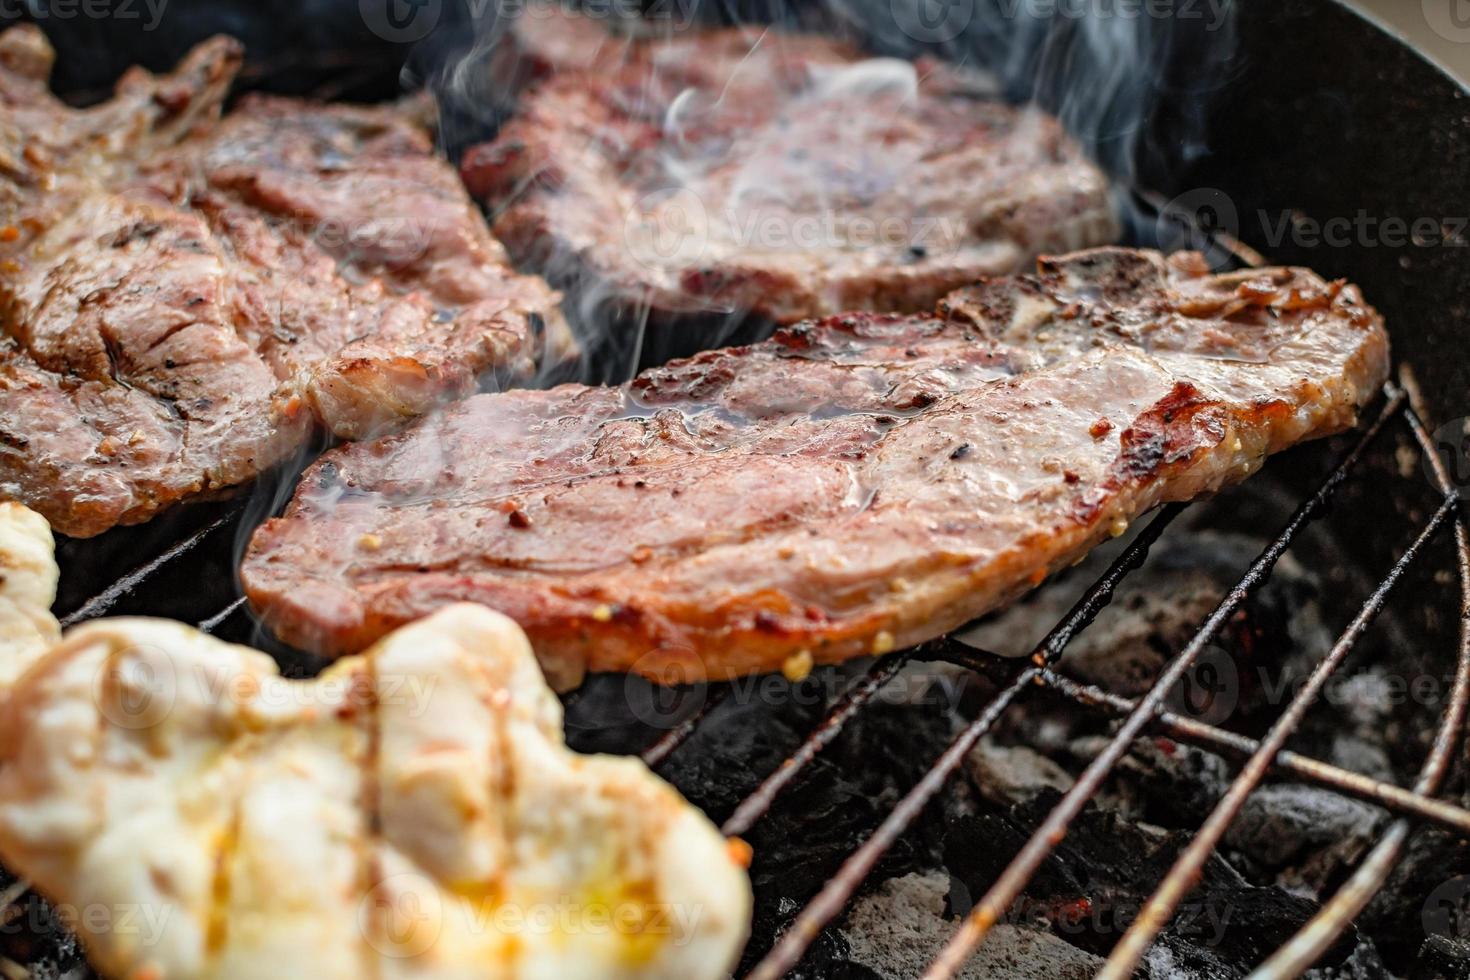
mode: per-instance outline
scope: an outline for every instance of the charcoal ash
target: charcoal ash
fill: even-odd
[[[1225,844],[1242,854],[1259,867],[1278,873],[1279,884],[1320,894],[1358,863],[1390,822],[1387,813],[1380,808],[1316,787],[1293,783],[1261,785],[1248,799],[1225,835]]]
[[[1462,980],[1470,975],[1470,943],[1449,937],[1436,935],[1426,940],[1421,948],[1414,964],[1405,980]]]
[[[1005,745],[989,738],[981,740],[966,758],[966,770],[978,793],[989,802],[1003,805],[1030,801],[1048,789],[1064,794],[1075,782],[1073,775],[1048,756],[1027,745]]]
[[[876,977],[917,977],[958,925],[947,912],[951,881],[944,873],[928,871],[893,879],[855,903],[838,933],[847,945],[850,961]],[[1017,980],[1082,980],[1095,975],[1103,963],[1101,958],[1080,949],[1044,929],[1000,923],[957,975],[964,980],[1005,977]]]
[[[1152,549],[1148,562],[1125,579],[1110,605],[1066,649],[1059,666],[1068,675],[1118,695],[1136,698],[1147,691],[1168,659],[1181,650],[1260,551],[1264,542],[1255,536],[1183,529],[1168,535]],[[1326,650],[1311,603],[1317,591],[1314,577],[1286,555],[1271,578],[1230,621],[1216,646],[1249,654],[1252,662],[1282,663],[1298,645],[1306,645],[1308,655]],[[1080,566],[1038,592],[985,621],[964,635],[966,642],[1002,656],[1023,657],[1070,608],[1127,543],[1122,539],[1110,547],[1095,550]]]
[[[932,911],[936,881],[947,880],[942,921],[952,929],[980,891],[1019,850],[1051,805],[1096,754],[1116,724],[1105,716],[1039,690],[976,746],[963,768],[875,870],[842,920],[823,934],[797,975],[814,977],[905,976],[905,966],[860,937],[867,921],[898,920],[883,936],[913,935],[936,926],[902,918],[917,903]],[[777,935],[877,826],[953,734],[994,692],[993,681],[945,664],[914,664],[892,684],[899,692],[863,710],[753,832],[757,938]],[[1279,947],[1317,911],[1319,899],[1344,878],[1382,829],[1382,812],[1309,785],[1271,783],[1262,788],[1207,869],[1204,882],[1152,950],[1153,976],[1234,977]],[[1239,763],[1160,735],[1136,740],[1077,828],[1004,925],[1032,943],[1038,930],[1086,957],[1106,954],[1191,835],[1219,801]],[[719,819],[783,759],[824,712],[745,703],[719,709],[662,771]],[[1253,538],[1188,531],[1156,548],[1161,576],[1131,589],[1161,591],[1189,566],[1210,567],[1209,581],[1196,576],[1192,604],[1171,619],[1166,603],[1118,601],[1096,624],[1108,628],[1095,650],[1100,665],[1106,643],[1121,643],[1146,670],[1121,676],[1135,683],[1189,636],[1261,547]],[[1305,674],[1328,647],[1312,575],[1289,561],[1228,629],[1222,645],[1247,652],[1243,664],[1274,664],[1286,678]],[[1384,976],[1378,950],[1367,933],[1345,935],[1313,976]],[[1074,597],[1048,598],[1051,587],[1023,606],[1036,628],[1008,624],[999,633],[1029,641],[1043,634]],[[1246,677],[1232,722],[1277,710],[1268,686]],[[1350,731],[1374,759],[1373,723],[1383,715],[1372,696],[1361,698]],[[770,946],[754,941],[743,966],[748,969]],[[932,958],[940,941],[917,953]],[[1117,682],[1100,672],[1089,680]]]
[[[877,701],[865,708],[783,796],[779,805],[746,836],[755,851],[750,880],[757,895],[752,939],[736,977],[750,969],[845,860],[874,832],[959,728],[956,715],[944,699],[909,696],[897,702]],[[889,880],[940,868],[945,826],[960,815],[974,813],[979,802],[967,780],[956,779],[929,805],[910,830],[883,857],[864,886],[863,895],[873,893]],[[838,929],[828,929],[804,960],[797,977],[864,976]],[[731,764],[745,765],[732,747]],[[702,749],[690,748],[688,758],[702,757]],[[777,760],[759,772],[762,777],[782,760]],[[711,737],[720,738],[720,731],[711,726]]]
[[[1238,870],[1255,884],[1278,884],[1289,891],[1318,897],[1350,871],[1378,838],[1389,819],[1384,810],[1319,787],[1298,783],[1266,783],[1250,796],[1225,836],[1224,847]],[[1096,799],[1099,805],[1127,820],[1171,830],[1192,831],[1202,825],[1224,794],[1235,771],[1221,756],[1163,737],[1142,737],[1132,744]],[[1074,741],[1062,764],[1025,746],[1003,746],[981,743],[966,763],[981,798],[1008,806],[1031,802],[1048,788],[1065,792],[1074,777],[1107,744],[1104,736],[1090,736]]]
[[[1335,689],[1334,703],[1341,707],[1340,716],[1343,722],[1337,738],[1328,741],[1323,759],[1340,767],[1361,773],[1375,779],[1392,782],[1398,778],[1388,749],[1398,736],[1391,708],[1393,678],[1386,669],[1376,665],[1346,677]]]
[[[1304,973],[1305,980],[1385,980],[1393,975],[1387,968],[1373,943],[1364,940],[1348,958],[1338,964],[1316,967]]]
[[[1225,760],[1216,754],[1161,736],[1144,736],[1132,743],[1097,797],[1099,804],[1128,818],[1168,828],[1185,829],[1199,826],[1208,816],[1223,795],[1233,774]],[[1068,745],[1067,765],[1078,772],[1102,751],[1108,740],[1105,735],[1091,735],[1076,739]]]
[[[1358,917],[1359,926],[1379,936],[1385,959],[1400,975],[1470,977],[1470,959],[1452,956],[1470,942],[1470,841],[1438,828],[1425,827],[1412,834],[1398,863],[1379,892]],[[1429,966],[1448,958],[1460,964],[1458,970],[1445,973],[1424,972]]]
[[[1044,925],[1083,951],[1106,956],[1190,839],[1190,834],[1150,827],[1091,806],[1080,815],[1054,853],[1045,862],[1009,914],[1011,924]],[[1206,863],[1200,880],[1159,938],[1156,967],[1168,960],[1168,976],[1214,978],[1240,976],[1288,940],[1318,909],[1317,903],[1274,886],[1254,886],[1217,854]],[[1055,793],[1046,793],[1029,804],[955,819],[946,840],[944,865],[959,886],[950,893],[955,912],[968,912],[966,897],[982,895],[1058,800]],[[1353,932],[1343,935],[1321,961],[1324,966],[1341,965],[1366,941]]]

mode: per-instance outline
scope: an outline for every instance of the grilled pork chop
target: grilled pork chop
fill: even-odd
[[[317,426],[349,439],[373,433],[470,389],[485,369],[525,370],[541,348],[540,336],[564,337],[557,296],[539,278],[515,275],[450,166],[435,156],[429,135],[404,112],[254,97],[220,120],[219,108],[241,59],[237,44],[221,38],[202,45],[169,77],[130,73],[113,101],[83,112],[65,107],[45,87],[53,54],[37,31],[17,27],[0,39],[0,227],[0,496],[27,502],[67,535],[85,536],[146,519],[180,499],[240,484],[293,454]]]
[[[553,72],[520,99],[520,113],[503,127],[495,141],[468,152],[461,167],[469,187],[497,210],[496,232],[518,260],[555,278],[589,278],[600,295],[666,313],[749,310],[784,323],[851,309],[913,311],[930,309],[942,295],[983,275],[1017,271],[1040,253],[1108,243],[1118,234],[1105,180],[1051,117],[1006,105],[988,94],[986,80],[938,63],[865,58],[855,48],[827,38],[734,29],[576,46],[589,54],[584,68],[566,69],[567,56],[519,36],[529,74]]]
[[[1016,597],[1162,501],[1187,499],[1245,478],[1273,451],[1348,427],[1387,375],[1388,342],[1379,317],[1352,286],[1287,267],[1211,275],[1198,255],[1105,249],[1041,260],[1036,275],[991,279],[948,296],[933,315],[851,314],[792,327],[755,346],[713,351],[645,373],[622,390],[573,386],[472,397],[400,434],[330,452],[307,472],[287,513],[256,531],[241,571],[247,593],[268,624],[289,642],[330,654],[358,650],[389,629],[455,600],[479,601],[508,614],[526,628],[554,685],[573,686],[585,671],[632,671],[670,681],[715,678],[883,652],[935,636]]]

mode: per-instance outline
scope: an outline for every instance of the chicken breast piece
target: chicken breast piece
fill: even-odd
[[[708,821],[636,760],[574,755],[563,745],[561,705],[547,688],[524,635],[509,619],[465,603],[445,609],[309,682],[283,679],[269,657],[172,622],[137,619],[101,621],[79,628],[32,666],[0,701],[0,859],[54,902],[89,912],[75,921],[93,964],[107,976],[150,979],[299,976],[326,978],[716,978],[727,974],[746,936],[751,901],[748,883],[731,848]],[[0,616],[21,640],[2,647],[7,673],[57,636],[46,611],[56,585],[48,530],[35,514],[10,505],[0,510],[0,552],[8,575],[0,586]]]
[[[60,627],[50,610],[55,599],[59,575],[54,556],[54,541],[49,525],[41,516],[19,504],[0,502],[0,691],[9,686],[36,660],[60,640]]]

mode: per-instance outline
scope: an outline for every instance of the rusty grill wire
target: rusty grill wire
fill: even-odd
[[[1255,969],[1252,978],[1298,976],[1320,957],[1383,885],[1401,855],[1415,820],[1470,834],[1470,809],[1434,797],[1448,773],[1470,702],[1470,529],[1457,491],[1435,449],[1409,384],[1388,384],[1375,419],[1238,581],[1141,699],[1128,699],[1071,679],[1053,669],[1067,645],[1107,606],[1126,575],[1143,564],[1151,547],[1187,505],[1168,504],[1150,521],[1024,660],[998,658],[947,636],[877,660],[839,696],[799,747],[738,805],[720,829],[731,838],[751,830],[830,742],[911,661],[946,661],[978,672],[998,682],[999,691],[933,762],[873,833],[849,856],[747,976],[751,980],[774,980],[796,967],[818,936],[849,904],[879,861],[941,790],[978,742],[1026,691],[1044,687],[1077,705],[1124,719],[1104,747],[1007,866],[927,969],[925,980],[952,978],[1008,910],[1137,737],[1148,730],[1245,762],[1215,808],[1112,951],[1099,977],[1130,977],[1150,944],[1169,920],[1250,793],[1272,772],[1384,807],[1398,817],[1358,867],[1291,940]],[[1320,515],[1378,434],[1395,418],[1405,423],[1432,471],[1441,501],[1265,736],[1259,741],[1165,709],[1166,698],[1233,613],[1266,581],[1299,532]],[[1459,644],[1452,690],[1419,777],[1409,790],[1283,748],[1328,679],[1383,607],[1391,590],[1434,536],[1453,525],[1461,594]],[[186,557],[204,540],[236,524],[246,511],[243,503],[113,583],[64,619],[65,626],[101,615],[167,565]],[[696,712],[663,734],[640,755],[653,768],[665,762],[732,693],[728,684],[712,688]],[[234,615],[249,615],[240,597],[197,625],[209,633]],[[1239,257],[1254,265],[1258,258],[1249,252]]]

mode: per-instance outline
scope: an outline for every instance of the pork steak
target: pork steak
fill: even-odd
[[[854,47],[826,37],[735,29],[678,32],[659,38],[619,38],[599,47],[578,37],[585,64],[572,69],[567,53],[535,43],[535,24],[511,34],[534,80],[494,141],[468,151],[461,166],[467,185],[499,214],[493,226],[519,263],[542,270],[552,279],[585,282],[597,297],[666,314],[751,312],[786,323],[851,309],[925,311],[947,292],[985,275],[1019,271],[1038,254],[1109,243],[1118,235],[1106,180],[1053,119],[1038,111],[1011,107],[993,96],[988,79],[951,65],[866,57]]]
[[[575,387],[474,396],[398,435],[329,452],[307,472],[287,513],[256,531],[242,568],[245,591],[270,627],[293,644],[332,654],[358,650],[393,627],[457,600],[479,601],[508,614],[526,628],[554,684],[568,688],[587,671],[633,671],[662,680],[714,678],[883,652],[939,635],[1033,587],[1160,502],[1188,499],[1246,478],[1274,451],[1348,427],[1387,375],[1389,343],[1380,318],[1355,287],[1291,267],[1210,274],[1199,255],[1103,249],[1041,260],[1036,275],[990,279],[946,297],[933,315],[850,314],[791,327],[754,346],[713,351],[645,373],[623,389]]]
[[[450,165],[434,155],[432,139],[407,110],[326,105],[285,98],[248,97],[223,119],[219,110],[241,61],[239,46],[224,38],[205,43],[168,77],[130,72],[111,101],[84,111],[65,106],[46,87],[53,53],[37,30],[17,27],[0,35],[0,430],[0,494],[38,509],[58,531],[81,537],[146,519],[179,500],[241,484],[292,455],[318,427],[347,439],[378,433],[450,397],[467,393],[485,371],[525,372],[552,336],[557,353],[567,335],[555,293],[539,278],[516,275]]]

